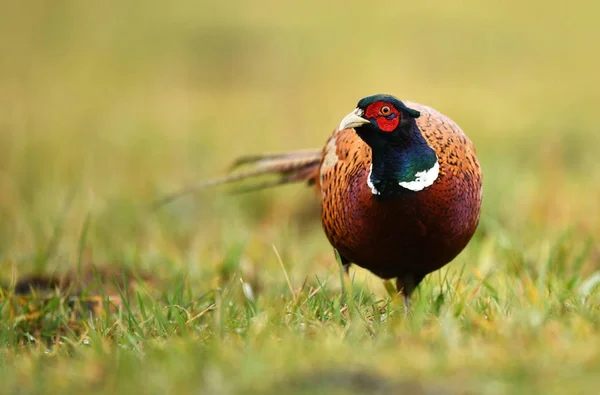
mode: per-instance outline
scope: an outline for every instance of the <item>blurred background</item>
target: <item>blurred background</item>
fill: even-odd
[[[175,2],[117,1],[86,2],[0,1],[0,276],[6,280],[23,273],[61,271],[85,260],[108,265],[132,265],[165,277],[186,272],[202,288],[225,265],[240,265],[247,275],[283,284],[273,245],[280,253],[295,283],[337,271],[330,247],[320,228],[318,206],[313,191],[298,185],[233,198],[214,191],[183,199],[154,213],[147,208],[155,198],[196,181],[222,174],[230,161],[242,154],[321,147],[340,120],[365,95],[385,93],[426,104],[453,118],[474,141],[484,173],[484,205],[480,229],[472,245],[458,258],[453,270],[472,264],[497,268],[538,259],[559,239],[591,246],[584,260],[592,267],[599,261],[594,239],[599,231],[600,182],[598,112],[600,97],[598,5],[593,2],[502,1],[365,2],[361,1],[179,1]]]

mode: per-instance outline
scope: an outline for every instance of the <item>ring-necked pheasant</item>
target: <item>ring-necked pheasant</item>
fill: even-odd
[[[384,279],[396,278],[397,290],[402,292],[407,305],[415,288],[425,276],[448,263],[462,251],[473,235],[479,220],[482,195],[482,174],[472,143],[452,120],[429,107],[415,103],[404,103],[391,95],[375,95],[360,99],[356,109],[346,116],[330,138],[323,150],[293,152],[240,158],[233,166],[250,165],[249,169],[193,188],[193,189],[240,180],[269,173],[278,173],[281,177],[274,181],[254,186],[258,188],[304,180],[315,185],[321,196],[323,228],[331,244],[339,253],[346,269],[352,263],[367,269]]]

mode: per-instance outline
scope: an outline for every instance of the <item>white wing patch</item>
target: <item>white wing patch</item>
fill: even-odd
[[[427,187],[432,185],[439,176],[439,164],[437,159],[435,163],[430,169],[415,173],[415,180],[408,182],[399,182],[399,185],[404,188],[408,189],[412,191],[420,191]]]

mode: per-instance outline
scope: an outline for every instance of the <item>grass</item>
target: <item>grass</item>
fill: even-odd
[[[304,1],[294,5],[261,1],[207,2],[180,1],[173,5],[108,1],[93,4],[78,2],[0,2],[0,304],[0,380],[4,393],[130,393],[379,393],[452,394],[481,393],[593,393],[599,385],[599,302],[600,171],[596,108],[599,101],[597,5],[509,1],[495,5],[478,2],[377,3]],[[153,200],[188,183],[219,174],[240,154],[318,147],[361,96],[385,92],[432,106],[456,120],[474,141],[484,173],[484,206],[479,230],[465,251],[449,266],[427,277],[416,293],[411,313],[406,315],[401,299],[391,298],[380,280],[359,269],[343,280],[330,247],[321,230],[315,193],[299,185],[232,198],[216,191],[182,199],[158,211],[147,210]],[[52,281],[24,298],[14,291],[33,275]]]

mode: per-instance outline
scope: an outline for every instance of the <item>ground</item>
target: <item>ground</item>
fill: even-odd
[[[418,394],[593,393],[600,385],[599,236],[600,167],[597,107],[600,100],[597,4],[505,1],[497,4],[476,1],[411,3],[308,0],[292,4],[263,1],[149,3],[111,0],[99,2],[0,2],[0,315],[0,381],[5,392],[122,393],[309,393],[313,394],[410,393]],[[474,141],[484,174],[484,208],[478,232],[465,251],[448,266],[424,279],[408,315],[400,298],[392,298],[381,280],[354,268],[345,280],[320,227],[315,192],[301,185],[232,197],[216,189],[182,199],[155,211],[152,201],[187,184],[226,172],[229,161],[242,154],[319,147],[362,96],[383,92],[428,105],[453,118]]]

